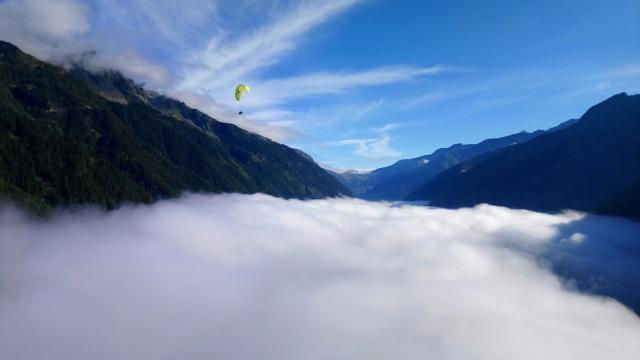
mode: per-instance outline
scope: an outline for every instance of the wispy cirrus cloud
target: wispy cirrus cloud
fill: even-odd
[[[183,93],[194,93],[201,97],[241,110],[255,122],[267,127],[273,125],[273,115],[283,115],[284,119],[277,121],[278,126],[299,122],[302,117],[287,108],[291,102],[322,96],[336,95],[348,92],[356,92],[365,87],[388,85],[415,80],[423,76],[437,74],[453,69],[442,65],[427,67],[403,65],[384,66],[354,71],[328,71],[308,73],[286,77],[273,77],[265,76],[266,69],[280,62],[305,41],[305,34],[363,1],[357,0],[338,0],[329,2],[306,1],[287,6],[275,5],[279,12],[277,17],[260,26],[233,33],[222,31],[213,34],[203,49],[195,50],[181,60],[183,64],[180,82],[176,86],[177,91]],[[239,82],[251,83],[252,93],[239,104],[235,103],[231,89]],[[356,120],[363,117],[380,106],[384,100],[378,99],[350,112],[349,118]],[[329,122],[334,121],[333,117],[339,116],[340,111],[318,116]],[[240,125],[235,118],[224,119]],[[215,113],[209,113],[215,117],[221,116]]]
[[[377,132],[380,132],[385,133],[389,131],[397,129],[403,126],[405,124],[395,123],[389,123],[382,126],[383,127],[374,128],[373,130]]]
[[[276,114],[290,114],[287,109],[253,107],[260,112],[257,117],[238,116],[230,95],[235,84],[248,76],[262,77],[259,72],[281,61],[302,43],[307,33],[362,1],[352,0],[284,2],[276,0],[262,3],[240,1],[231,6],[218,1],[190,1],[184,2],[139,0],[134,2],[117,0],[112,1],[100,0],[89,2],[77,0],[46,1],[42,0],[8,1],[0,3],[0,28],[1,38],[12,42],[45,60],[63,62],[80,60],[91,69],[114,68],[139,81],[145,81],[150,87],[176,97],[220,120],[236,124],[249,130],[280,141],[288,139],[296,132],[288,119],[275,119]],[[265,104],[280,104],[287,99],[279,100],[272,96]],[[313,90],[308,82],[305,93],[323,93],[324,89]],[[246,25],[242,23],[243,14],[252,14],[253,18]],[[278,81],[266,85],[278,87]]]
[[[370,160],[379,160],[398,157],[402,155],[399,151],[394,150],[390,145],[391,137],[386,133],[381,136],[376,138],[355,138],[336,141],[329,144],[331,146],[350,146],[354,147],[354,153],[357,155]]]
[[[604,69],[569,66],[561,68],[548,68],[495,72],[479,69],[474,69],[474,77],[453,81],[449,85],[429,88],[422,93],[400,99],[395,105],[402,108],[424,107],[443,103],[451,100],[469,98],[467,105],[477,107],[480,102],[483,106],[501,105],[512,100],[519,101],[532,101],[531,96],[524,96],[520,94],[536,93],[535,101],[541,101],[552,98],[565,97],[573,97],[590,93],[610,94],[616,92],[625,90],[633,92],[639,89],[640,77],[640,63],[628,63],[623,65],[613,66]]]
[[[216,82],[215,89],[204,91],[196,89],[176,91],[171,93],[188,103],[195,98],[201,99],[197,103],[204,105],[202,110],[219,119],[236,124],[276,140],[291,139],[290,135],[283,136],[283,129],[293,123],[309,117],[294,113],[283,106],[294,101],[312,97],[336,95],[357,91],[362,88],[400,83],[415,80],[423,76],[442,73],[451,69],[445,66],[422,67],[400,66],[389,66],[360,71],[315,73],[286,78],[276,78],[251,82],[251,95],[243,98],[240,104],[233,100],[231,90],[236,82],[221,86]],[[356,121],[379,109],[384,103],[384,99],[377,99],[363,104],[343,106],[331,109],[318,108],[319,112],[310,117],[310,126],[317,122],[319,118],[324,124],[342,120]],[[226,114],[215,110],[220,108],[206,105],[207,101],[218,103],[227,109]],[[241,108],[247,114],[241,117],[227,115],[234,114]],[[281,129],[268,130],[274,123]],[[250,122],[258,126],[245,126]],[[282,136],[273,138],[274,133]],[[296,133],[293,128],[291,133]],[[247,109],[252,111],[247,113]]]
[[[386,102],[382,99],[378,99],[373,101],[372,101],[365,104],[356,106],[351,109],[352,114],[351,119],[354,120],[359,120],[378,109]]]
[[[264,68],[279,62],[283,56],[294,49],[302,39],[303,35],[307,32],[345,11],[362,0],[336,0],[332,1],[320,1],[302,2],[280,10],[278,18],[260,27],[237,32],[240,36],[232,37],[230,32],[221,31],[211,37],[205,48],[194,51],[185,59],[195,67],[185,69],[183,79],[177,87],[182,90],[189,89],[198,89],[213,90],[213,84],[218,87],[234,83],[259,69]]]
[[[375,68],[362,71],[346,72],[327,72],[306,74],[287,78],[280,78],[258,81],[253,86],[257,95],[246,98],[246,106],[261,107],[282,104],[296,99],[329,94],[340,94],[364,87],[376,86],[399,83],[414,80],[422,76],[443,73],[451,68],[439,65],[431,67],[391,66]],[[369,111],[380,105],[380,100],[368,104],[364,111]]]
[[[185,0],[180,1],[164,0],[96,0],[95,8],[100,12],[99,18],[107,21],[97,21],[95,27],[105,31],[109,30],[130,35],[134,32],[135,36],[130,36],[124,41],[141,42],[147,40],[154,40],[157,42],[150,44],[156,47],[187,49],[203,42],[213,33],[219,29],[212,25],[212,20],[217,19],[220,1]]]
[[[384,159],[396,158],[400,157],[402,153],[392,148],[390,143],[391,139],[389,132],[411,124],[405,123],[387,123],[382,126],[370,129],[370,131],[378,135],[377,137],[361,138],[352,138],[335,141],[328,144],[324,144],[323,146],[352,146],[354,149],[353,153],[365,159],[377,161]]]
[[[451,70],[445,66],[390,65],[348,70],[315,71],[281,77],[270,72],[271,67],[285,61],[310,39],[313,31],[365,1],[361,0],[305,1],[292,2],[276,0],[257,3],[249,0],[238,1],[232,6],[220,1],[200,1],[188,0],[179,4],[166,0],[151,1],[97,0],[92,1],[64,0],[54,2],[39,0],[9,1],[0,4],[0,27],[3,39],[11,41],[44,59],[63,62],[80,60],[92,69],[114,68],[137,80],[146,82],[150,88],[176,97],[222,121],[230,122],[278,141],[284,141],[299,133],[300,127],[313,128],[320,122],[335,124],[343,120],[356,120],[364,118],[380,108],[384,101],[379,95],[376,100],[358,99],[359,104],[333,104],[329,98],[320,108],[306,108],[303,113],[291,106],[309,99],[361,92],[365,88],[408,82]],[[232,88],[239,82],[250,82],[254,91],[239,104],[234,101]],[[382,138],[380,143],[366,141],[379,149],[386,141]],[[241,109],[245,116],[237,116]]]

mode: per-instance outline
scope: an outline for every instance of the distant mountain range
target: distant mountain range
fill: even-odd
[[[178,101],[149,92],[115,72],[92,73],[79,69],[68,70],[38,60],[6,42],[0,42],[0,193],[39,211],[45,211],[56,205],[92,203],[111,208],[126,202],[150,202],[156,199],[177,196],[183,191],[214,192],[264,193],[287,198],[315,198],[351,194],[344,186],[301,152],[226,123],[220,122]]]
[[[359,197],[370,200],[381,200],[396,201],[403,200],[424,183],[446,170],[464,161],[484,153],[528,141],[546,132],[539,130],[531,133],[525,131],[499,138],[485,140],[477,144],[455,144],[447,148],[441,148],[428,155],[424,155],[416,158],[399,160],[392,165],[374,170],[367,173],[362,173],[350,171],[341,173],[331,173],[348,187]],[[554,131],[573,124],[576,120],[572,119],[546,131]]]
[[[410,162],[414,164],[414,168],[407,172],[397,174],[383,181],[361,195],[361,197],[371,200],[402,200],[426,181],[457,164],[485,152],[516,144],[527,141],[538,135],[538,133],[532,133],[523,132],[511,135],[500,138],[486,140],[477,144],[456,144],[446,148],[436,150],[432,154],[409,160],[400,160],[404,162]]]
[[[592,107],[575,123],[557,131],[543,134],[527,142],[486,153],[457,165],[428,181],[408,196],[407,200],[428,200],[435,206],[454,207],[470,206],[480,203],[484,203],[543,211],[556,211],[564,209],[573,209],[599,213],[619,215],[640,219],[640,95],[630,96],[622,92]]]
[[[328,170],[331,174],[348,188],[356,195],[360,196],[391,177],[395,175],[404,173],[416,168],[419,163],[412,161],[415,159],[408,159],[406,160],[401,160],[392,165],[371,171],[349,170],[342,172],[337,172]]]
[[[531,133],[523,132],[470,145],[456,144],[417,158],[401,160],[390,166],[374,170],[368,173],[332,173],[359,197],[370,200],[398,201],[403,200],[427,202],[435,206],[460,207],[486,203],[542,211],[555,211],[570,209],[625,216],[640,219],[640,95],[630,96],[623,92],[589,109],[580,119],[572,119],[550,129]]]

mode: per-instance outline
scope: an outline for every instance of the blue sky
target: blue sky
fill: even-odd
[[[240,0],[236,1],[100,0],[87,1],[0,0],[0,36],[39,56],[56,62],[96,49],[89,63],[95,67],[114,67],[157,90],[183,100],[221,120],[231,122],[308,152],[320,163],[328,167],[365,169],[385,166],[401,158],[415,157],[458,142],[471,143],[520,131],[547,128],[567,119],[580,116],[588,107],[618,92],[639,93],[640,85],[640,3],[636,0],[598,1],[397,1],[386,0],[284,1]],[[243,81],[253,88],[239,105],[233,99],[233,87]]]

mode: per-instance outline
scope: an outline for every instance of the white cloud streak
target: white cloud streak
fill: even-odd
[[[191,196],[150,206],[129,207],[105,214],[94,210],[59,214],[47,222],[35,222],[9,208],[0,212],[0,359],[137,359],[177,358],[192,359],[423,359],[427,357],[439,359],[637,359],[640,352],[640,319],[615,301],[576,293],[531,257],[560,233],[559,229],[582,220],[579,214],[548,215],[488,206],[453,211],[418,207],[399,207],[353,200],[288,201],[261,195]],[[582,229],[587,243],[595,239],[588,229]],[[622,236],[614,225],[606,235]]]
[[[372,160],[379,160],[398,157],[402,155],[401,153],[391,148],[390,143],[391,137],[385,133],[376,138],[358,138],[339,140],[328,144],[331,146],[354,146],[354,153],[364,158]]]
[[[377,132],[381,132],[385,133],[402,127],[403,125],[404,124],[396,123],[388,123],[381,127],[373,129]]]
[[[429,74],[437,74],[445,71],[449,68],[442,66],[437,66],[425,68],[402,66],[395,66],[391,67],[384,67],[355,72],[315,73],[288,78],[274,79],[256,82],[252,87],[255,94],[246,100],[247,105],[253,107],[262,107],[285,103],[295,99],[306,98],[312,96],[331,94],[341,94],[358,88],[391,84],[399,83],[414,80],[419,77]],[[368,105],[376,107],[382,105],[379,100]]]
[[[296,4],[290,9],[283,9],[277,20],[257,29],[249,30],[248,34],[239,38],[229,39],[223,34],[218,34],[211,39],[205,49],[196,52],[190,57],[189,61],[198,66],[195,70],[188,70],[184,76],[184,80],[179,86],[180,90],[204,89],[208,91],[214,91],[212,84],[217,88],[226,89],[230,86],[245,80],[254,71],[277,63],[281,57],[293,50],[305,33],[348,9],[359,1],[355,0],[335,0],[333,1],[307,1]]]
[[[9,1],[0,4],[0,36],[45,60],[64,64],[81,60],[90,69],[112,68],[147,84],[149,88],[168,94],[180,94],[182,99],[196,107],[195,97],[201,110],[223,121],[229,122],[278,141],[284,141],[300,133],[297,125],[305,123],[303,114],[295,114],[287,106],[293,101],[315,97],[355,92],[361,88],[411,81],[423,76],[447,71],[447,67],[388,66],[356,71],[316,72],[281,78],[265,78],[265,70],[282,61],[308,39],[310,32],[359,4],[362,0],[303,1],[291,2],[275,1],[259,4],[244,0],[230,7],[216,1],[204,2],[190,0],[179,4],[166,0],[151,1],[97,0],[89,4],[76,0],[47,1],[41,0]],[[242,100],[242,109],[234,110],[233,89],[238,82],[250,82],[254,91]],[[382,100],[367,103],[364,108],[354,110],[351,121],[361,118],[382,105]],[[325,122],[337,121],[330,113],[319,117]],[[241,110],[248,114],[255,112],[256,116],[235,116]],[[285,118],[275,119],[275,114],[286,114]]]
[[[183,0],[179,1],[167,0],[96,0],[102,18],[111,20],[117,24],[112,30],[136,33],[135,40],[148,39],[157,41],[156,46],[169,46],[173,48],[185,49],[205,41],[206,37],[213,29],[217,29],[215,23],[211,20],[216,18],[220,1],[212,0],[205,1],[199,0]]]

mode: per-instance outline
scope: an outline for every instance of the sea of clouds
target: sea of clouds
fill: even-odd
[[[146,206],[127,206],[112,212],[89,209],[62,211],[46,221],[33,219],[12,207],[0,209],[0,359],[24,360],[137,359],[217,359],[304,360],[349,359],[640,359],[640,317],[614,299],[580,292],[595,277],[595,284],[637,284],[640,272],[640,223],[570,212],[554,215],[483,205],[467,209],[451,210],[340,199],[306,201],[284,200],[262,195],[189,195]],[[584,275],[592,266],[603,264],[612,258],[621,264]],[[557,277],[556,272],[581,277],[578,281]]]

